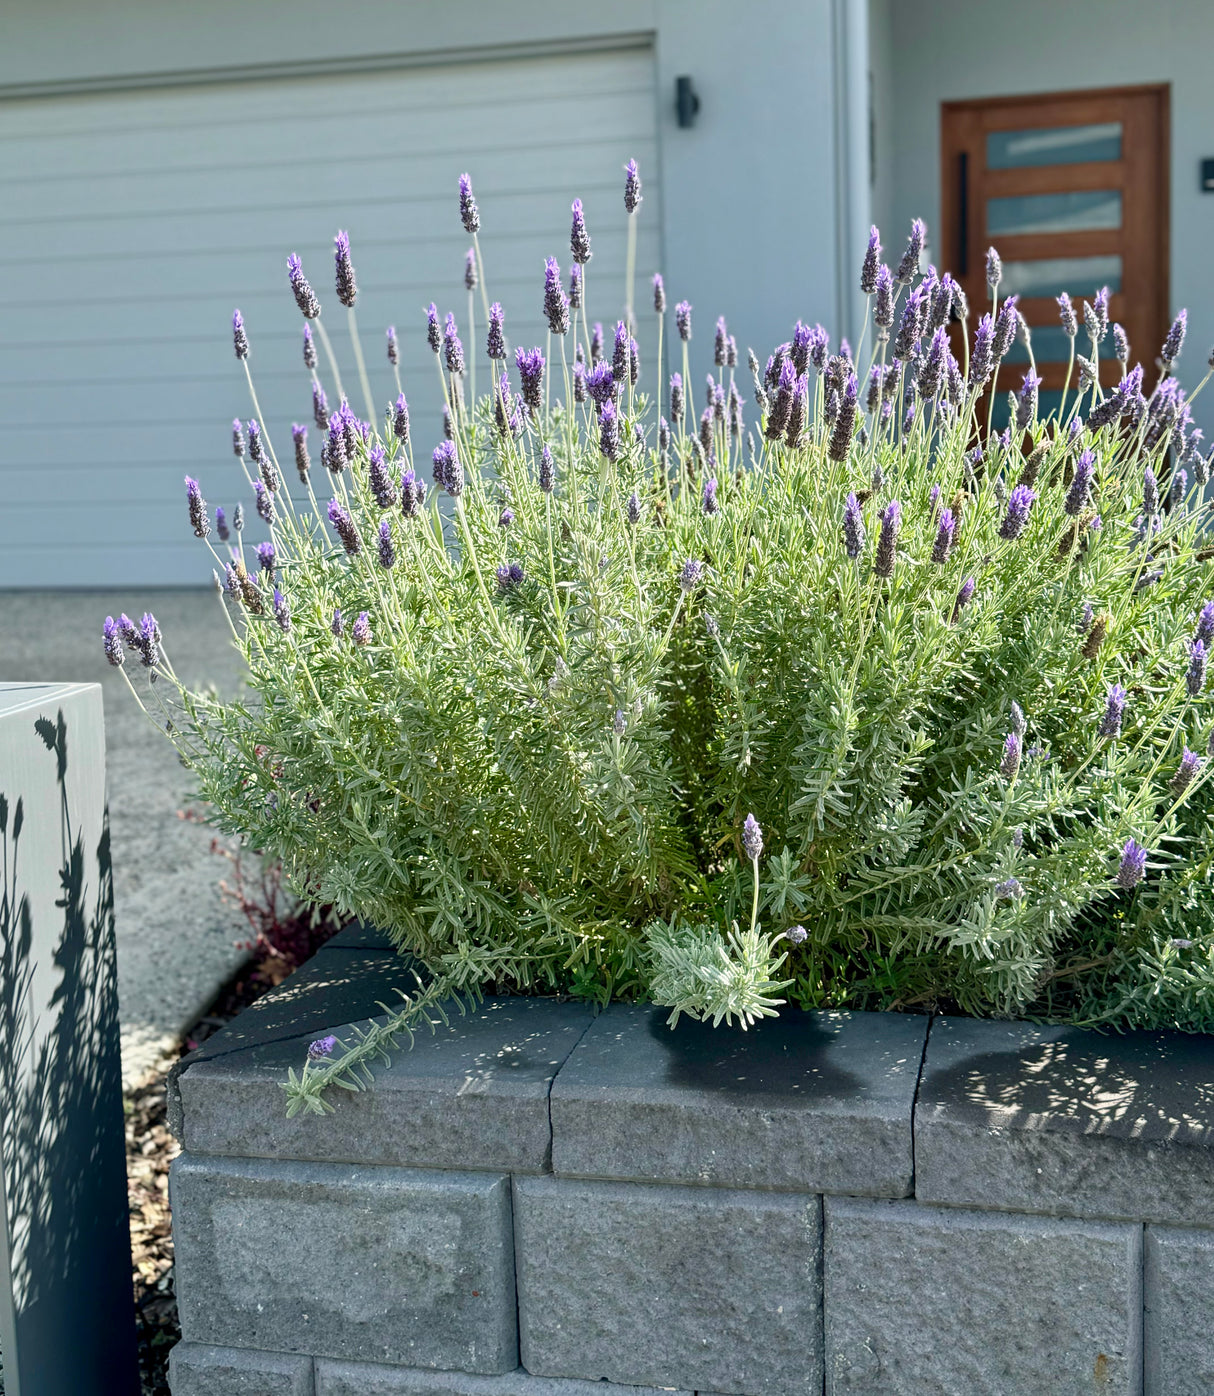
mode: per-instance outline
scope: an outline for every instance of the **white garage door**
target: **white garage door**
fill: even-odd
[[[208,501],[231,506],[246,488],[230,448],[230,420],[253,415],[231,343],[230,312],[239,305],[248,327],[256,385],[280,458],[290,455],[290,421],[310,421],[310,387],[301,356],[301,323],[286,282],[285,257],[296,250],[321,298],[355,410],[363,411],[341,309],[333,292],[332,237],[339,227],[349,229],[360,290],[357,312],[378,408],[394,396],[383,330],[396,323],[419,450],[438,440],[437,380],[425,338],[424,306],[455,310],[467,345],[463,260],[468,241],[458,217],[457,178],[469,169],[481,210],[481,242],[490,297],[503,301],[512,343],[543,343],[543,258],[555,254],[567,270],[570,201],[582,196],[594,241],[589,280],[591,316],[609,322],[621,312],[625,255],[622,166],[635,156],[645,182],[639,229],[638,286],[658,267],[659,227],[653,53],[639,49],[393,71],[0,102],[0,587],[192,585],[210,581],[210,556],[188,530],[182,481],[187,473],[202,480]]]

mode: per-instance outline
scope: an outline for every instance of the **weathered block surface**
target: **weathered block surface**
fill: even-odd
[[[1095,1391],[1138,1396],[1141,1378],[1141,1228],[1137,1226],[930,1208],[912,1203],[825,1199],[825,1330],[827,1396],[926,1396],[926,1392],[974,1396],[1088,1396]]]
[[[478,1376],[455,1372],[431,1372],[361,1363],[340,1363],[321,1359],[317,1363],[315,1396],[693,1396],[667,1389],[644,1388],[607,1383],[532,1376],[521,1368],[502,1376]]]
[[[1145,1299],[1145,1396],[1207,1396],[1214,1391],[1214,1341],[1211,1336],[1211,1319],[1214,1314],[1214,1231],[1148,1226],[1145,1237],[1144,1295]]]
[[[308,1039],[297,1037],[247,1047],[192,1065],[180,1078],[184,1147],[192,1153],[353,1162],[398,1166],[538,1172],[548,1167],[551,1136],[548,1097],[553,1078],[593,1019],[590,1006],[531,998],[491,997],[464,1017],[452,1006],[450,1024],[417,1035],[411,1048],[403,1044],[388,1067],[378,1066],[373,1089],[359,1093],[333,1092],[334,1114],[285,1119],[281,1085],[289,1067],[303,1063]],[[330,963],[352,958],[356,951],[327,951]],[[382,1001],[392,1001],[387,986]]]
[[[785,1193],[586,1182],[549,1178],[519,1178],[514,1184],[522,1366],[534,1374],[760,1396],[821,1392],[821,1214],[819,1198]]]
[[[646,1006],[613,1005],[600,1015],[559,1074],[552,1090],[553,1170],[559,1175],[901,1197],[910,1194],[913,1175],[911,1110],[927,1027],[926,1017],[876,1013],[803,1013],[791,1009],[744,1032],[681,1019],[674,1031],[667,1026],[668,1010]]]
[[[1028,1024],[946,1018],[933,1021],[915,1116],[916,1195],[921,1201],[1053,1214],[1208,1224],[1214,1195],[1214,1039],[1169,1032],[1142,1032],[1121,1036]]]
[[[512,1371],[518,1359],[509,1184],[507,1178],[476,1174],[181,1156],[174,1164],[172,1177],[177,1293],[183,1338],[198,1342],[489,1373]]]
[[[215,1346],[180,1341],[171,1351],[169,1357],[170,1386],[173,1396],[314,1396],[312,1357]]]

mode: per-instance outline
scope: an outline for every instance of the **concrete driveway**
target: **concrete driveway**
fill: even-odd
[[[225,695],[240,687],[242,668],[213,590],[205,590],[6,593],[0,606],[0,677],[14,681],[100,681],[103,686],[107,743],[107,769],[114,869],[118,971],[124,1080],[133,1082],[171,1048],[245,956],[234,944],[248,936],[247,922],[219,895],[218,882],[227,875],[228,862],[211,852],[212,831],[177,817],[189,800],[190,776],[180,765],[169,741],[155,730],[137,706],[120,674],[105,662],[100,640],[105,615],[155,613],[178,675],[191,686],[211,682]]]

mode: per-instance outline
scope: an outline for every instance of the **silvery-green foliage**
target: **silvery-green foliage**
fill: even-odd
[[[1169,378],[1143,403],[1135,377],[1109,397],[1095,381],[1017,439],[988,436],[983,382],[907,414],[912,389],[884,334],[860,346],[860,382],[875,361],[884,386],[848,441],[826,420],[827,378],[850,400],[847,360],[807,360],[809,419],[792,444],[763,418],[752,463],[725,426],[675,420],[659,454],[655,390],[674,364],[617,387],[618,441],[604,457],[595,401],[572,402],[555,342],[542,402],[525,411],[516,392],[462,409],[462,384],[444,377],[463,483],[456,499],[430,495],[415,517],[379,508],[361,440],[335,490],[365,540],[390,516],[396,562],[382,567],[372,546],[351,555],[325,527],[325,498],[280,502],[272,535],[289,630],[276,623],[267,577],[240,574],[223,601],[249,669],[250,697],[230,703],[165,682],[152,691],[218,825],[281,861],[301,895],[378,924],[426,967],[414,996],[290,1080],[290,1109],[323,1110],[325,1087],[366,1085],[366,1066],[412,1025],[434,1022],[444,995],[499,988],[653,1000],[698,1017],[744,1024],[788,1001],[814,1007],[952,1008],[979,1014],[1038,1014],[1085,1022],[1214,1028],[1214,844],[1208,766],[1175,798],[1168,785],[1186,746],[1205,754],[1214,718],[1207,695],[1185,686],[1197,613],[1211,592],[1202,498],[1193,491],[1153,519],[1142,516],[1144,470],[1167,479],[1183,397]],[[1131,837],[1150,850],[1146,878],[1128,892],[1115,884],[1121,848]],[[1077,517],[1063,508],[1081,451],[1092,452],[1089,502]],[[752,811],[763,829],[757,900],[741,828]],[[1097,734],[1112,685],[1129,693],[1119,736]],[[396,480],[413,462],[410,443],[374,435]],[[951,547],[932,557],[945,505],[956,522]],[[706,478],[716,478],[715,511],[703,508]],[[674,340],[686,379],[691,344]]]

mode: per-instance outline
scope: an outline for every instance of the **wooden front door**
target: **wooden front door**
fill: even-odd
[[[942,262],[964,286],[971,305],[970,333],[991,298],[985,275],[986,249],[993,244],[1004,260],[999,300],[1013,293],[1032,332],[1032,347],[1042,382],[1041,415],[1056,407],[1071,346],[1060,326],[1056,297],[1065,290],[1072,296],[1081,320],[1076,352],[1091,354],[1082,323],[1081,301],[1106,284],[1111,290],[1110,320],[1126,328],[1133,362],[1142,361],[1148,385],[1168,324],[1168,88],[1159,86],[944,103],[942,110]],[[1019,387],[1030,358],[1018,341],[1005,361],[997,386],[1001,392]],[[1101,346],[1101,381],[1108,385],[1120,376],[1109,335]]]

